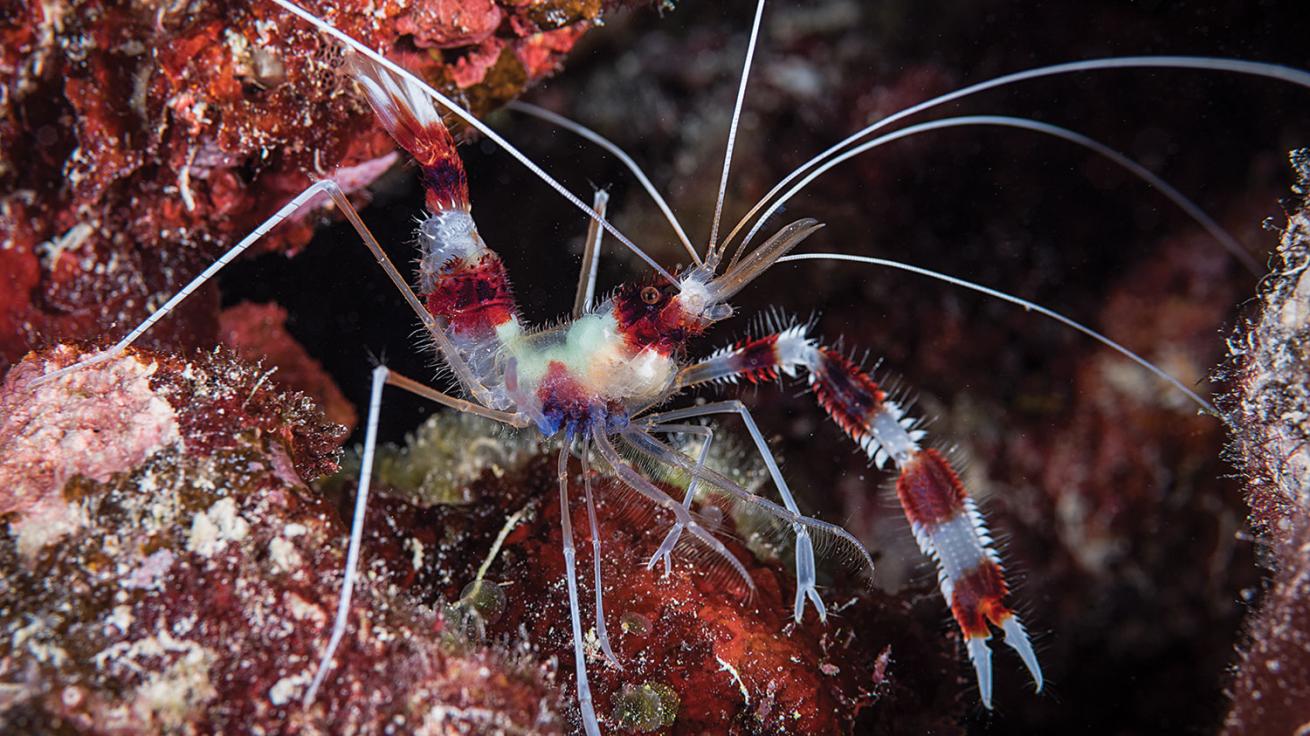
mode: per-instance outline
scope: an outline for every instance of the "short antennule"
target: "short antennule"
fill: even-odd
[[[722,301],[729,299],[740,291],[813,233],[825,226],[813,218],[804,218],[786,226],[719,277],[710,282],[708,286],[714,301]]]
[[[400,146],[410,153],[421,169],[428,209],[433,212],[456,208],[468,210],[470,206],[466,173],[456,150],[456,143],[425,91],[413,81],[399,77],[361,54],[351,54],[350,61],[352,72],[365,91],[371,106],[380,121]]]

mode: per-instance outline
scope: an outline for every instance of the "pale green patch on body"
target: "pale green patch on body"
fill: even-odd
[[[507,331],[501,335],[505,354],[514,360],[519,382],[528,387],[539,385],[552,363],[558,362],[585,388],[603,398],[644,400],[667,389],[677,369],[676,360],[649,349],[634,352],[627,343],[614,316],[607,309],[584,315],[559,329],[529,334]]]
[[[526,384],[536,384],[542,379],[552,362],[562,363],[572,376],[581,377],[588,374],[598,356],[612,355],[616,350],[623,350],[623,339],[615,319],[609,314],[587,314],[570,323],[566,330],[556,330],[528,335],[520,333],[502,337],[506,352],[516,360],[519,380]]]

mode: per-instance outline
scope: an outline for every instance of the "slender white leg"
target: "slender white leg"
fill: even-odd
[[[122,353],[126,348],[212,277],[275,227],[300,209],[310,204],[333,189],[339,189],[334,181],[324,180],[312,184],[261,224],[241,241],[208,267],[122,339],[109,348],[91,357],[52,372],[37,379],[38,384],[82,368],[109,360]]]
[[[313,679],[303,698],[304,706],[312,704],[318,690],[329,671],[332,658],[344,635],[347,628],[354,582],[356,578],[376,446],[376,439],[383,387],[390,384],[455,409],[469,412],[517,426],[522,426],[523,419],[519,416],[487,409],[463,400],[448,396],[391,371],[383,365],[374,368],[365,431],[365,439],[344,573],[332,632]]]
[[[605,621],[601,569],[601,545],[599,531],[592,490],[589,462],[590,444],[589,439],[584,439],[581,456],[585,498],[588,515],[593,554],[596,619],[597,634],[602,651],[609,662],[618,669],[623,669],[611,646]]]
[[[382,391],[386,384],[389,372],[385,366],[378,366],[373,373],[360,477],[357,490],[344,574],[333,629],[310,686],[304,695],[303,703],[307,708],[313,701],[317,692],[328,672],[332,658],[346,630],[364,525],[373,462],[376,446],[376,438]]]
[[[622,459],[602,430],[598,428],[593,436],[597,449],[614,472],[629,487],[658,505],[671,511],[685,529],[728,563],[740,577],[749,590],[754,591],[756,584],[742,562],[736,558],[726,546],[695,520],[683,506],[641,475],[635,468]]]
[[[572,314],[575,320],[591,307],[594,297],[599,257],[599,251],[603,235],[599,220],[593,218],[589,223],[584,249],[583,258]],[[599,189],[594,193],[593,208],[601,218],[605,217],[608,200],[608,192]]]
[[[662,425],[655,427],[651,430],[662,433],[683,433],[703,436],[704,440],[699,452],[696,466],[698,470],[703,469],[707,456],[714,439],[714,433],[710,427],[695,425]],[[647,569],[652,569],[659,560],[663,559],[666,576],[672,573],[671,554],[681,536],[684,526],[680,523],[676,522],[647,564]],[[696,476],[692,474],[682,503],[683,507],[690,510],[699,481]]]
[[[363,222],[358,213],[338,184],[332,180],[322,180],[312,184],[280,209],[198,275],[122,339],[108,349],[79,362],[52,372],[36,380],[38,384],[70,372],[114,358],[163,318],[173,311],[178,305],[278,225],[299,210],[312,204],[323,195],[329,197],[355,229],[379,265],[397,288],[433,338],[446,361],[459,378],[463,386],[481,403],[490,403],[488,391],[477,380],[468,365],[454,349],[441,327],[427,310]]]
[[[599,736],[600,732],[588,680],[582,630],[575,559],[577,554],[574,545],[568,495],[568,476],[569,440],[562,442],[558,464],[558,478],[560,495],[563,550],[570,603],[570,609],[575,659],[576,679],[579,708],[585,733],[589,736]]]
[[[747,407],[738,400],[707,403],[701,406],[649,415],[648,420],[654,422],[663,422],[722,413],[733,413],[741,417],[750,434],[759,454],[764,461],[784,505],[792,514],[801,515],[793,496],[762,434]],[[795,562],[797,578],[797,589],[794,606],[794,617],[798,623],[803,619],[804,605],[807,597],[814,606],[821,620],[826,620],[826,607],[816,589],[816,569],[813,543],[805,527],[794,523],[793,528],[796,534]]]

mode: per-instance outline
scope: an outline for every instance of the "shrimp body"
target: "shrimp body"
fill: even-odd
[[[466,208],[434,212],[420,227],[423,250],[420,280],[428,310],[489,396],[493,408],[524,413],[546,437],[563,430],[572,437],[594,424],[611,428],[624,426],[630,413],[667,398],[682,366],[677,356],[685,351],[687,339],[704,331],[710,322],[688,312],[682,290],[694,295],[704,291],[702,272],[691,272],[680,287],[626,287],[591,311],[558,326],[536,331],[524,330],[502,260],[483,243]]]
[[[844,530],[802,516],[749,411],[738,402],[718,402],[687,409],[649,412],[678,393],[698,385],[806,374],[822,409],[881,467],[891,458],[900,471],[897,492],[923,552],[939,563],[941,590],[966,637],[984,705],[991,703],[990,623],[1004,630],[1006,643],[1019,652],[1040,690],[1043,678],[1024,629],[1005,603],[1008,588],[982,518],[944,455],[919,445],[924,433],[866,372],[832,349],[818,344],[800,324],[717,352],[701,362],[683,363],[690,341],[733,312],[727,301],[820,226],[810,219],[793,223],[719,273],[723,252],[715,249],[679,276],[663,273],[668,283],[624,284],[609,298],[552,328],[525,329],[504,263],[482,240],[470,211],[466,177],[453,140],[427,96],[416,85],[371,62],[356,61],[355,70],[380,121],[419,165],[429,213],[418,229],[420,294],[445,358],[484,407],[547,436],[564,435],[560,459],[561,503],[567,506],[567,465],[571,445],[580,438],[585,458],[591,445],[630,488],[674,513],[677,522],[651,561],[669,556],[684,530],[730,561],[749,587],[755,585],[745,570],[689,511],[695,485],[702,482],[765,507],[794,532],[797,585],[794,615],[799,622],[809,602],[823,619],[828,611],[816,589],[814,533],[850,537]],[[761,500],[654,439],[654,433],[675,431],[683,420],[717,413],[736,413],[746,422],[786,508]],[[619,456],[610,437],[661,463],[679,467],[693,478],[686,500],[679,505]],[[565,529],[566,559],[576,646],[581,647],[571,530]],[[578,687],[588,733],[596,733],[583,657],[578,651]],[[849,537],[870,564],[866,549]]]
[[[760,512],[770,530],[794,535],[795,587],[794,619],[802,622],[807,604],[824,620],[828,611],[817,589],[816,550],[839,549],[864,570],[872,570],[872,557],[861,542],[841,527],[804,516],[748,407],[736,400],[712,400],[680,408],[664,406],[682,392],[744,381],[754,384],[784,376],[806,380],[820,408],[878,467],[893,467],[897,497],[921,551],[937,564],[940,591],[962,635],[983,706],[991,707],[993,674],[989,642],[997,632],[1019,656],[1040,692],[1045,679],[1025,629],[1009,603],[1011,593],[986,523],[947,454],[928,446],[923,425],[867,371],[809,334],[809,325],[787,323],[692,361],[689,347],[715,323],[734,314],[729,300],[777,262],[808,257],[893,265],[1033,309],[1095,338],[1165,378],[1207,410],[1212,406],[1144,360],[1109,339],[1044,307],[970,282],[882,259],[834,254],[786,255],[821,225],[800,219],[748,249],[759,228],[816,176],[847,159],[901,137],[959,125],[1006,125],[1044,132],[1085,145],[1155,182],[1144,169],[1092,140],[1053,126],[1001,116],[965,116],[928,121],[871,137],[880,128],[935,104],[1013,81],[1058,73],[1137,66],[1224,69],[1293,80],[1310,88],[1310,75],[1262,65],[1178,57],[1112,59],[1037,69],[992,80],[914,106],[869,125],[788,175],[720,241],[718,230],[735,134],[764,1],[759,2],[737,99],[709,244],[699,252],[648,181],[643,180],[680,235],[694,264],[680,272],[668,272],[605,220],[603,192],[591,209],[479,120],[403,69],[289,0],[272,1],[357,51],[354,72],[380,122],[418,165],[427,209],[418,229],[416,290],[394,266],[335,182],[321,180],[296,197],[105,354],[122,349],[271,228],[324,193],[334,199],[419,318],[463,396],[449,395],[379,366],[375,370],[345,575],[332,634],[303,701],[309,704],[332,667],[332,655],[349,628],[350,596],[359,556],[383,388],[397,387],[457,410],[557,438],[562,537],[581,724],[588,736],[601,733],[588,678],[569,494],[576,486],[572,462],[580,459],[593,547],[596,640],[607,659],[621,667],[608,642],[602,598],[600,541],[591,492],[591,463],[607,466],[616,481],[673,517],[672,527],[647,566],[668,560],[685,535],[731,564],[749,589],[755,584],[748,571],[701,521],[695,504],[740,503]],[[550,327],[525,324],[504,262],[482,239],[473,216],[464,166],[432,99],[502,146],[592,218],[573,316]],[[705,448],[696,459],[661,438],[696,435],[707,449],[715,436],[705,420],[724,414],[743,423],[781,501],[777,504],[706,467]],[[663,279],[625,285],[594,305],[592,298],[602,225]],[[639,469],[632,457],[689,479],[681,503]],[[767,204],[730,255],[727,244]]]
[[[358,63],[355,70],[380,121],[420,166],[429,214],[418,227],[420,293],[426,307],[495,409],[523,413],[547,437],[564,430],[572,438],[594,425],[610,429],[624,427],[631,412],[666,398],[681,367],[676,356],[685,352],[687,339],[704,332],[712,321],[701,316],[711,300],[706,285],[712,275],[700,268],[664,288],[649,285],[624,287],[597,307],[562,325],[537,331],[525,330],[504,263],[481,237],[471,213],[466,176],[453,139],[425,94],[381,69]]]

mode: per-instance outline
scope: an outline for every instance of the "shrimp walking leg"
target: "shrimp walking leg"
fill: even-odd
[[[793,495],[764,438],[746,405],[734,400],[706,404],[701,406],[653,414],[648,417],[653,422],[663,422],[726,413],[736,414],[741,417],[772,479],[787,510],[799,516],[800,512]],[[802,620],[807,599],[813,604],[821,621],[826,619],[826,607],[816,589],[817,576],[813,543],[808,531],[802,525],[793,525],[796,538],[795,565],[797,578],[797,589],[794,604],[794,618],[798,623]]]
[[[586,660],[583,641],[576,567],[576,558],[568,496],[568,477],[569,441],[562,442],[558,463],[558,480],[560,497],[563,555],[565,563],[574,650],[578,703],[585,733],[589,736],[599,736],[600,732],[586,669]]]
[[[119,355],[138,338],[171,312],[185,299],[279,224],[301,209],[314,203],[324,195],[340,189],[332,180],[322,180],[311,185],[281,208],[187,284],[113,346],[89,358],[52,372],[38,380],[44,382],[85,367],[110,360]]]
[[[731,566],[749,590],[754,591],[755,583],[745,567],[720,540],[716,538],[706,529],[679,503],[642,476],[640,472],[623,460],[605,434],[597,432],[594,437],[596,446],[601,456],[625,484],[658,505],[672,512],[685,529]]]
[[[873,561],[867,550],[854,536],[838,525],[799,515],[747,490],[729,478],[707,467],[700,467],[691,458],[656,439],[640,425],[633,424],[623,431],[621,437],[638,452],[659,464],[674,467],[727,495],[731,500],[773,517],[791,527],[799,525],[807,528],[812,536],[822,536],[829,544],[843,548],[863,573],[872,573]]]
[[[652,431],[663,433],[677,433],[697,435],[703,438],[697,459],[697,468],[703,468],[714,439],[713,429],[707,426],[671,424],[652,427]],[[676,521],[657,550],[647,563],[647,569],[652,569],[662,558],[666,576],[672,572],[671,554],[681,536],[684,527]],[[700,480],[693,475],[689,480],[682,504],[684,508],[690,510]]]
[[[572,314],[575,320],[592,307],[595,290],[600,247],[603,236],[600,220],[592,218],[589,222],[584,248],[582,264]],[[598,189],[593,197],[593,210],[603,219],[606,213],[609,196],[606,191]]]
[[[603,584],[601,572],[601,543],[592,489],[589,458],[590,450],[590,440],[584,440],[581,456],[585,500],[587,509],[593,556],[595,600],[595,613],[597,637],[602,651],[608,661],[615,667],[621,670],[623,668],[612,648],[608,635],[605,619],[603,597]]]
[[[453,408],[474,413],[516,426],[522,426],[518,417],[482,408],[463,400],[448,396],[398,374],[383,366],[378,366],[373,372],[359,482],[357,488],[346,561],[333,628],[320,660],[314,677],[303,698],[305,706],[311,705],[330,668],[331,661],[347,629],[353,588],[356,578],[376,446],[377,432],[383,388],[389,384]]]

